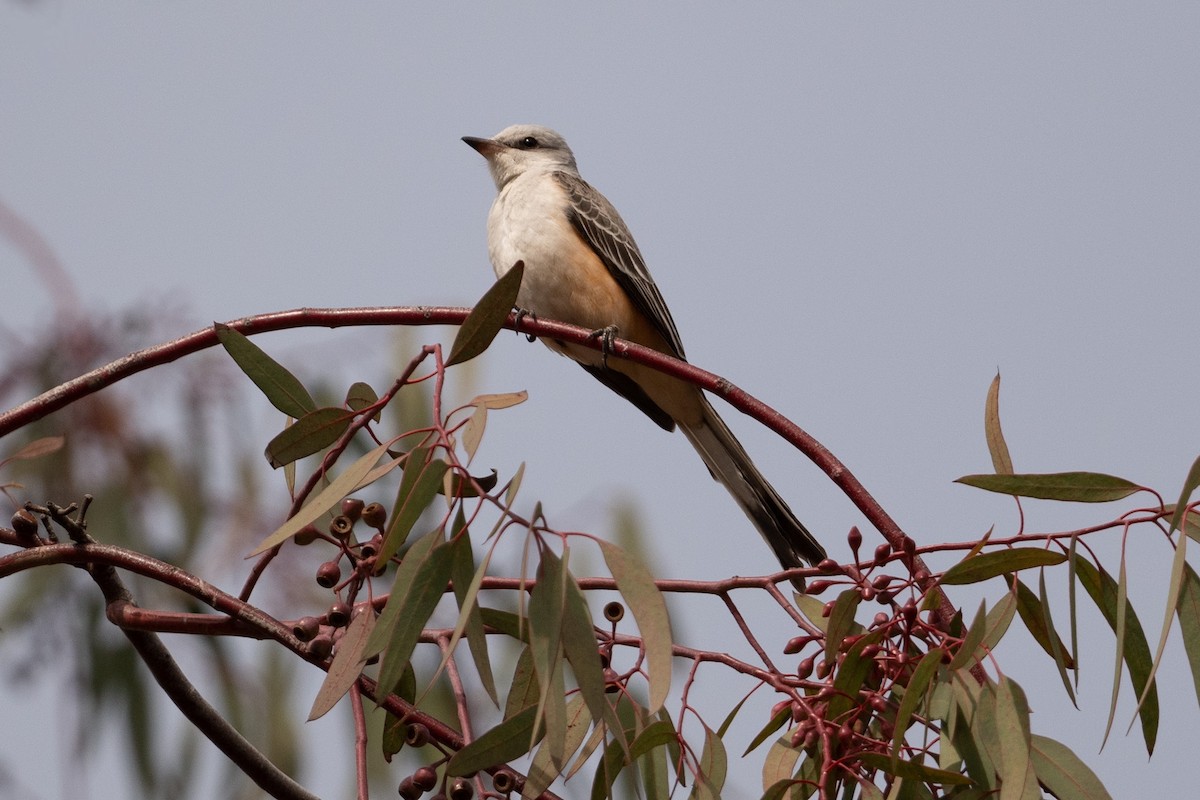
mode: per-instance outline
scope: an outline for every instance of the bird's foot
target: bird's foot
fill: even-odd
[[[607,368],[607,358],[610,353],[614,352],[614,340],[620,331],[616,325],[610,325],[604,328],[594,330],[589,334],[589,338],[599,338],[601,341],[602,367]]]
[[[526,316],[536,321],[536,314],[530,310],[515,305],[514,310],[516,314],[515,325],[515,332],[521,335],[520,326],[521,322]],[[524,334],[528,341],[532,343],[537,339],[536,335],[531,333]]]

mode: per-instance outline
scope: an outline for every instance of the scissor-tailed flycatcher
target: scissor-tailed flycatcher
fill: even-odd
[[[598,331],[614,325],[620,337],[684,360],[684,350],[672,317],[627,227],[611,203],[580,177],[572,152],[560,134],[541,126],[515,125],[488,139],[464,136],[464,141],[486,158],[499,192],[488,216],[488,252],[497,275],[502,275],[520,259],[525,269],[517,303],[521,310]],[[605,359],[600,352],[561,341],[545,340],[552,349],[577,361],[584,369],[636,406],[668,432],[678,425],[701,456],[714,478],[724,485],[759,530],[786,569],[823,560],[826,552],[752,463],[745,450],[697,387],[625,359]]]

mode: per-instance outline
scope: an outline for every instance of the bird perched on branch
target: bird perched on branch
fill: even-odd
[[[498,192],[489,214],[487,228],[490,259],[498,277],[522,260],[525,271],[516,304],[523,311],[621,337],[685,361],[684,349],[674,321],[626,225],[610,202],[579,175],[574,155],[561,135],[542,126],[514,125],[491,138],[463,137],[465,142],[486,158]],[[680,428],[704,461],[713,477],[723,484],[763,536],[785,568],[799,567],[825,559],[825,551],[762,474],[699,388],[632,361],[606,358],[606,354],[579,345],[548,340],[546,345],[573,360],[668,431]]]

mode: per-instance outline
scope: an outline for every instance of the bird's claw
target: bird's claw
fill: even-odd
[[[607,358],[610,353],[614,352],[614,340],[620,331],[616,325],[610,325],[604,328],[594,330],[589,334],[589,338],[598,338],[601,342],[602,366],[607,369]]]
[[[516,333],[521,334],[520,327],[521,322],[526,316],[536,321],[536,314],[528,309],[517,306],[514,309],[516,315],[514,327]],[[524,334],[528,341],[532,343],[537,339],[536,335],[531,333]]]

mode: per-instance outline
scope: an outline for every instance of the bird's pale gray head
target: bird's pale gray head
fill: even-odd
[[[564,138],[553,130],[543,126],[521,124],[508,127],[490,139],[463,137],[464,141],[487,159],[497,187],[501,188],[518,175],[531,170],[542,170],[549,171],[558,169],[577,170],[575,159]]]

